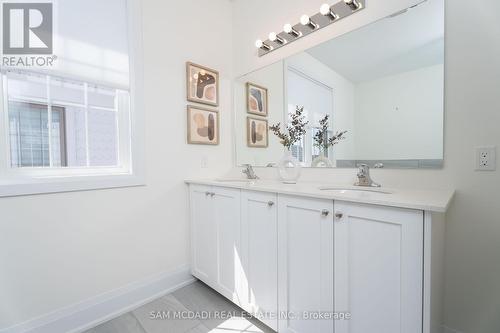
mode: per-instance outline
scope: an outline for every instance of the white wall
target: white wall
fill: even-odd
[[[143,0],[145,93],[147,186],[143,187],[11,198],[0,198],[0,329],[13,325],[145,278],[175,269],[188,263],[188,243],[187,192],[183,180],[190,177],[217,176],[232,166],[231,117],[231,65],[232,61],[231,2],[224,0],[157,1]],[[189,60],[220,70],[221,76],[221,145],[216,147],[186,145],[185,63]],[[198,12],[211,19],[208,25],[205,20],[193,19]],[[201,169],[201,157],[207,157],[208,169]]]
[[[441,160],[443,156],[443,146],[435,144],[443,142],[443,106],[444,90],[443,83],[444,69],[443,65],[436,65],[356,84],[355,90],[355,127],[357,139],[356,144],[356,160],[377,160],[434,159]]]
[[[474,147],[482,145],[500,145],[500,101],[498,94],[500,83],[500,25],[497,14],[500,10],[500,2],[471,2],[467,0],[446,0],[445,85],[445,167],[441,170],[373,170],[373,178],[387,186],[411,186],[417,188],[440,188],[451,187],[457,189],[457,195],[447,215],[446,248],[446,284],[445,325],[467,333],[491,333],[500,331],[500,261],[498,257],[500,250],[500,216],[499,193],[500,171],[482,173],[474,171]],[[316,12],[323,0],[265,0],[243,1],[237,0],[234,7],[235,33],[235,64],[237,73],[244,73],[293,54],[326,40],[349,28],[353,28],[416,1],[388,0],[370,1],[366,10],[316,33],[300,42],[294,43],[262,58],[256,57],[253,42],[258,37],[264,38],[270,30],[279,30],[286,20],[297,22],[301,14]],[[354,181],[355,170],[323,170],[302,170],[302,180],[316,180],[325,182]],[[260,177],[276,177],[276,170],[257,169]]]

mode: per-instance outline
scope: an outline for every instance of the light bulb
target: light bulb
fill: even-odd
[[[314,30],[318,28],[319,27],[316,23],[312,21],[308,15],[303,15],[300,19],[300,23],[304,26],[308,26],[312,29]]]
[[[275,42],[281,44],[285,44],[286,42],[286,40],[285,40],[278,35],[274,32],[271,32],[269,35],[269,40],[273,42]]]
[[[263,44],[262,40],[258,39],[257,41],[256,39],[255,45],[257,48],[261,48],[263,45]]]
[[[323,4],[320,9],[320,13],[325,16],[329,16],[331,20],[336,20],[340,17],[335,13],[333,12],[332,7],[331,7],[327,4]]]
[[[345,3],[353,10],[357,10],[361,8],[361,4],[356,0],[344,0]]]
[[[293,29],[292,28],[291,24],[288,23],[284,25],[283,30],[287,33],[291,33]]]
[[[326,4],[323,4],[320,8],[320,13],[325,16],[330,14],[331,11],[330,6],[331,5],[324,3]]]
[[[300,23],[305,26],[306,25],[308,25],[310,23],[310,19],[308,15],[302,15],[300,19]]]

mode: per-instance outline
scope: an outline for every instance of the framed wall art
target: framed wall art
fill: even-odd
[[[219,111],[193,106],[187,106],[187,140],[189,144],[219,145],[220,129]]]
[[[247,117],[247,143],[248,147],[259,148],[266,148],[269,146],[268,125],[268,121],[265,119],[253,117]]]
[[[264,87],[248,82],[247,85],[247,109],[248,113],[266,117],[268,114],[268,89]]]
[[[186,67],[187,75],[186,81],[187,83],[187,100],[191,102],[204,104],[214,106],[219,106],[219,75],[218,71],[199,65],[187,61]]]

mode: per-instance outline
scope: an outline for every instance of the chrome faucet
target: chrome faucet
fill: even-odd
[[[241,172],[244,173],[247,177],[247,179],[253,179],[251,180],[259,179],[259,178],[255,173],[254,169],[253,169],[252,165],[248,164],[244,164],[245,169]]]
[[[381,185],[377,183],[373,182],[373,181],[370,176],[370,169],[368,165],[366,164],[359,164],[358,167],[358,171],[357,176],[358,180],[354,185],[354,186],[373,187],[381,187]]]

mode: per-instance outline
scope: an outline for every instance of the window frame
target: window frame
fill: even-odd
[[[12,168],[10,164],[10,154],[8,111],[6,107],[8,99],[4,94],[4,79],[0,80],[0,197],[76,191],[138,186],[145,185],[144,162],[144,102],[142,56],[142,11],[140,0],[126,0],[128,24],[130,81],[129,93],[130,91],[128,120],[118,116],[118,127],[121,132],[119,141],[120,161],[121,167],[46,167]],[[122,139],[123,134],[130,139],[124,144]],[[57,76],[57,73],[51,73],[47,72],[46,75]],[[124,155],[128,157],[124,162]],[[81,81],[87,80],[75,78]],[[125,150],[127,154],[122,154]]]

